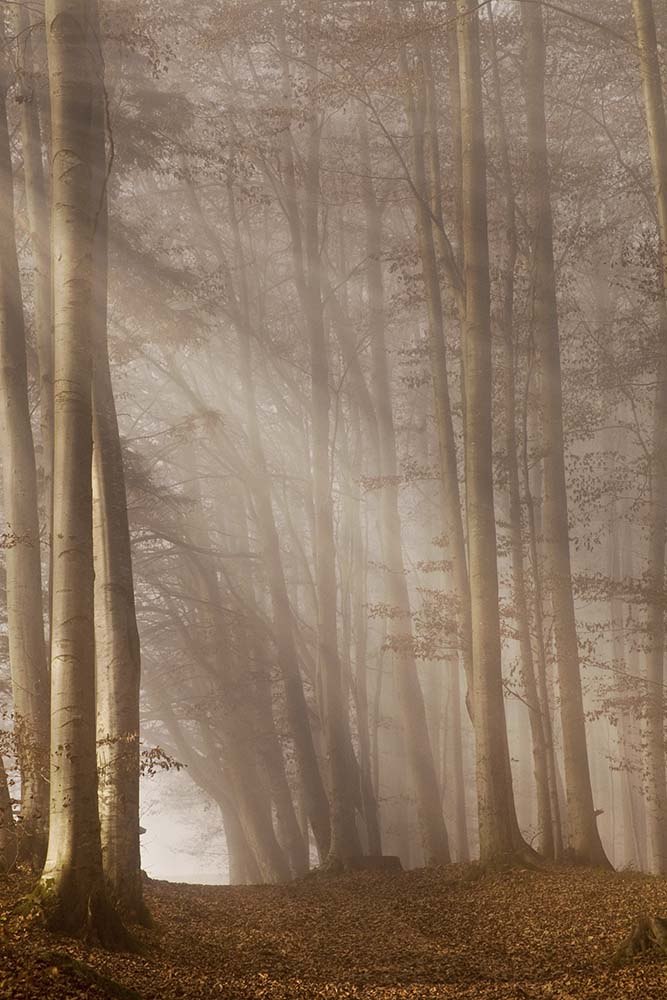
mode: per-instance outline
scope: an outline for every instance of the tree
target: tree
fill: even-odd
[[[411,609],[402,549],[402,530],[398,500],[396,442],[391,400],[390,377],[384,330],[384,296],[381,259],[382,224],[380,212],[373,186],[366,122],[364,118],[361,130],[362,161],[364,176],[362,192],[366,217],[367,235],[369,319],[373,370],[373,391],[377,418],[380,460],[380,501],[383,554],[386,567],[386,596],[389,607],[397,609],[401,626],[408,634],[402,636],[396,658],[396,679],[405,732],[406,750],[412,772],[417,798],[417,805],[426,864],[442,864],[450,861],[448,839],[440,801],[432,747],[430,743],[423,697],[412,647]]]
[[[0,254],[0,428],[2,448],[5,532],[9,648],[14,704],[14,725],[21,776],[21,828],[19,842],[20,857],[39,868],[43,860],[46,843],[48,800],[48,784],[45,778],[45,765],[48,743],[48,680],[43,618],[37,480],[29,401],[24,316],[16,248],[12,167],[6,108],[8,81],[8,68],[4,56],[0,79],[0,209],[5,236]]]
[[[479,42],[479,17],[473,0],[457,0],[457,24],[460,77],[462,153],[464,273],[466,297],[464,332],[465,447],[466,497],[472,630],[472,662],[473,666],[472,711],[475,730],[480,857],[485,863],[529,852],[520,835],[514,805],[502,683],[496,532],[493,483],[491,391],[491,328],[485,137],[484,133]]]
[[[94,934],[105,944],[127,943],[126,935],[105,893],[97,793],[93,576],[92,467],[93,416],[92,412],[95,236],[100,214],[99,188],[95,183],[97,159],[96,128],[100,129],[100,118],[94,114],[100,86],[97,58],[99,39],[95,36],[89,5],[81,0],[48,0],[45,10],[52,128],[52,243],[55,346],[53,568],[51,659],[51,744],[49,838],[46,860],[37,894],[50,926],[71,932]]]
[[[649,815],[649,834],[653,869],[661,874],[667,872],[667,782],[665,768],[665,752],[664,645],[665,641],[664,606],[666,527],[667,515],[667,131],[663,87],[652,0],[632,0],[639,54],[646,120],[658,218],[660,294],[659,304],[660,338],[654,408],[651,477],[651,510],[649,536],[648,571],[649,604],[647,617],[648,639],[647,664],[648,698],[647,710],[651,804]]]
[[[539,353],[542,402],[542,439],[544,452],[545,506],[544,522],[545,546],[548,562],[547,581],[553,607],[568,808],[569,848],[575,861],[596,865],[608,864],[598,832],[589,771],[576,624],[571,574],[567,490],[565,472],[559,327],[553,245],[553,233],[544,95],[546,53],[541,5],[522,4],[522,15],[526,41],[525,91],[528,142],[530,218],[533,258],[533,330]]]

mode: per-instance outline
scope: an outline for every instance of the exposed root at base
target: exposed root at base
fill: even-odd
[[[318,867],[312,870],[301,877],[304,881],[319,878],[335,877],[340,875],[365,871],[381,871],[387,873],[403,871],[401,861],[397,856],[385,855],[367,855],[351,858],[342,858],[335,856],[331,856]]]
[[[85,963],[66,954],[55,951],[40,954],[38,958],[52,968],[64,971],[73,979],[87,986],[94,986],[104,991],[105,994],[114,1000],[142,1000],[141,995],[132,988],[126,987],[98,971]]]
[[[470,863],[466,881],[476,882],[486,876],[521,869],[538,872],[547,872],[550,867],[549,862],[544,859],[531,848],[527,847],[523,849],[519,849],[509,854],[485,861],[474,861]]]
[[[103,891],[94,889],[83,906],[68,905],[68,901],[61,898],[55,888],[48,881],[40,881],[29,896],[25,897],[16,907],[16,913],[43,923],[50,931],[80,938],[93,946],[98,945],[107,950],[136,953],[140,951],[139,943],[127,928]]]
[[[637,920],[630,933],[615,953],[613,963],[618,964],[632,959],[639,955],[657,951],[667,957],[667,920],[659,917],[641,916]]]

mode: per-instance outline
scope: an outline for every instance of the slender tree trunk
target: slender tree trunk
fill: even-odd
[[[551,811],[546,744],[540,702],[538,694],[531,638],[524,564],[520,482],[518,465],[517,416],[515,380],[515,326],[514,322],[515,272],[518,255],[518,240],[514,183],[502,94],[502,84],[496,46],[495,25],[491,7],[489,17],[496,118],[501,154],[501,173],[504,184],[504,226],[506,238],[506,255],[502,267],[502,292],[499,321],[501,326],[503,357],[503,387],[505,425],[504,432],[508,485],[508,514],[513,598],[520,653],[521,679],[529,716],[537,811],[537,850],[547,858],[554,858],[554,837]]]
[[[376,791],[373,787],[368,697],[368,622],[367,615],[368,593],[368,552],[367,541],[364,537],[364,523],[362,519],[362,505],[358,496],[359,482],[362,473],[363,447],[358,409],[355,405],[353,409],[357,443],[357,460],[354,465],[351,487],[355,492],[350,502],[351,540],[351,609],[353,640],[352,649],[354,669],[353,685],[356,710],[359,751],[359,768],[361,784],[361,796],[367,835],[369,854],[382,855],[382,848],[379,812]]]
[[[663,874],[667,871],[667,783],[665,761],[664,645],[665,641],[664,605],[667,502],[667,125],[652,0],[632,0],[639,51],[645,111],[656,198],[660,246],[662,297],[660,309],[660,334],[661,348],[655,397],[651,481],[651,516],[649,539],[647,583],[649,589],[647,671],[648,692],[647,723],[648,727],[651,804],[649,815],[649,836],[653,871]]]
[[[548,566],[548,583],[554,615],[568,808],[569,846],[574,860],[585,864],[608,865],[599,835],[594,809],[587,750],[580,668],[570,562],[568,511],[564,454],[561,371],[548,156],[544,97],[545,55],[542,9],[538,4],[522,4],[522,15],[526,41],[525,82],[529,156],[529,213],[533,244],[534,290],[534,331],[540,357],[543,417],[542,430],[544,451],[545,497],[544,535]]]
[[[245,836],[252,848],[264,882],[284,882],[290,879],[289,865],[273,829],[269,794],[257,753],[258,718],[251,695],[252,681],[248,674],[248,664],[238,647],[238,639],[231,630],[213,557],[205,554],[211,550],[211,541],[195,463],[191,453],[184,458],[193,483],[189,533],[197,549],[187,556],[192,572],[190,587],[194,597],[195,638],[187,624],[182,630],[184,640],[193,651],[219,700],[220,711],[214,740],[210,725],[202,728],[206,754],[212,761],[216,758],[218,743],[233,798]]]
[[[242,269],[240,302],[236,303],[234,323],[240,351],[240,368],[251,460],[252,464],[250,482],[261,540],[271,601],[273,626],[279,667],[284,686],[288,719],[294,743],[306,809],[321,862],[327,857],[330,845],[329,805],[316,754],[308,709],[299,668],[299,656],[295,639],[293,617],[282,561],[280,541],[273,508],[270,473],[267,464],[258,415],[253,371],[252,342],[253,333],[244,301],[247,297],[243,290],[245,279]],[[208,226],[195,194],[191,191],[191,203],[223,268],[228,266],[224,251],[214,231]],[[229,193],[229,210],[237,240],[237,252],[241,253],[239,228],[231,187]]]
[[[356,827],[347,751],[346,706],[343,700],[342,670],[337,638],[337,599],[335,549],[330,471],[330,405],[328,352],[321,293],[321,267],[319,241],[319,167],[322,123],[315,108],[311,108],[305,170],[305,203],[303,248],[305,265],[303,277],[297,276],[297,285],[302,287],[302,301],[310,348],[311,403],[311,457],[315,530],[315,575],[318,605],[318,657],[324,676],[325,728],[330,769],[331,807],[331,838],[330,861],[334,864],[358,857],[362,852]],[[310,51],[309,64],[316,65],[317,54]],[[315,84],[316,70],[311,69],[311,83]]]
[[[643,748],[646,743],[640,716],[644,706],[640,703],[635,708],[629,720],[630,736],[633,747],[639,747],[638,774],[632,788],[635,805],[633,812],[633,837],[639,869],[643,871],[649,871],[648,844],[648,796],[644,781],[646,769],[643,759]],[[627,651],[629,682],[641,677],[640,649],[636,637],[636,628],[633,617],[633,606],[628,605],[628,634],[630,638]],[[621,567],[624,579],[628,580],[632,587],[636,586],[634,559],[634,540],[632,526],[628,521],[623,536],[623,551]]]
[[[3,237],[0,252],[0,427],[3,469],[7,611],[15,732],[21,776],[21,823],[19,833],[19,856],[37,867],[42,865],[46,846],[48,807],[48,784],[46,780],[48,744],[48,678],[43,618],[37,481],[28,392],[24,319],[15,238],[12,168],[6,112],[7,76],[5,64],[0,69],[0,207]]]
[[[270,666],[263,643],[253,628],[254,624],[242,606],[237,627],[238,655],[241,661],[241,669],[252,673],[253,681],[249,694],[255,714],[257,730],[255,736],[259,761],[263,764],[275,808],[278,840],[288,858],[292,874],[297,877],[307,873],[309,866],[307,843],[300,829],[286,772],[284,758],[274,719],[272,701],[272,684]],[[246,498],[240,495],[237,500],[240,547],[246,551],[250,549]],[[252,571],[239,581],[239,591],[246,607],[258,606],[254,575]]]
[[[386,565],[385,586],[389,606],[398,611],[401,633],[395,655],[396,685],[405,734],[406,748],[415,789],[425,864],[444,864],[450,861],[448,840],[442,810],[437,777],[428,730],[425,707],[412,646],[411,608],[402,549],[402,528],[398,502],[398,468],[389,371],[384,328],[384,299],[381,263],[381,219],[370,177],[370,159],[365,123],[363,119],[361,131],[364,172],[367,176],[363,189],[367,227],[368,280],[374,399],[378,420],[381,486],[380,493],[383,557]]]
[[[450,397],[443,307],[433,233],[432,194],[440,178],[428,178],[425,155],[425,136],[427,108],[427,90],[424,78],[426,69],[420,61],[417,84],[417,100],[410,89],[406,99],[407,115],[413,135],[417,228],[428,316],[429,347],[434,393],[436,424],[438,433],[443,509],[443,522],[450,549],[461,634],[462,657],[469,689],[472,689],[472,650],[470,595],[466,549],[458,475],[458,461]],[[401,66],[403,75],[408,78],[407,54],[401,48]],[[435,230],[442,233],[441,226]],[[465,312],[462,304],[459,311]],[[436,141],[432,134],[431,143]]]
[[[141,657],[135,607],[131,544],[122,451],[109,360],[107,332],[108,242],[107,172],[103,94],[99,93],[96,101],[93,146],[95,160],[93,204],[95,208],[93,314],[93,462],[92,471],[95,639],[98,764],[98,795],[104,875],[109,896],[129,920],[149,924],[150,918],[143,899],[139,831],[140,736],[139,714]],[[96,71],[103,80],[104,66],[100,57]],[[95,32],[100,30],[95,10]]]
[[[457,0],[463,162],[465,317],[465,456],[473,670],[472,699],[476,741],[478,813],[481,861],[487,862],[529,852],[519,833],[513,796],[502,678],[492,454],[492,395],[490,291],[487,215],[486,162],[479,43],[479,20],[475,0]]]
[[[32,39],[34,25],[27,4],[18,3],[13,6],[13,22],[17,39],[17,65],[21,115],[21,137],[27,218],[33,259],[34,313],[37,351],[39,370],[40,438],[41,452],[39,456],[42,475],[42,501],[50,557],[52,504],[53,436],[53,347],[51,301],[51,274],[48,199],[42,154],[42,137]]]
[[[457,655],[450,665],[449,709],[447,717],[450,730],[453,798],[456,834],[457,856],[458,862],[469,862],[470,852],[467,816],[462,717],[462,703],[459,659]]]
[[[622,798],[623,866],[637,865],[639,857],[635,836],[637,825],[635,813],[636,806],[632,779],[633,749],[630,737],[631,731],[627,702],[630,695],[629,679],[627,675],[627,653],[625,637],[624,604],[621,596],[616,590],[622,585],[620,531],[615,501],[611,508],[610,527],[610,557],[609,576],[612,589],[610,600],[610,616],[612,663],[617,676],[616,686],[617,700],[618,734],[617,741],[620,754],[620,783]]]
[[[538,694],[542,712],[542,722],[544,734],[553,832],[554,856],[555,860],[561,859],[563,854],[562,826],[559,790],[560,780],[554,741],[554,731],[547,672],[547,654],[546,650],[542,578],[536,506],[530,482],[529,439],[529,409],[532,360],[528,359],[528,375],[522,409],[522,428],[521,465],[526,513],[529,557],[532,574],[532,613],[534,629],[536,657],[534,661],[536,671]]]

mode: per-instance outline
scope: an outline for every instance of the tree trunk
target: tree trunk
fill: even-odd
[[[89,5],[81,0],[46,0],[46,21],[53,141],[52,221],[55,337],[54,529],[51,673],[52,681],[51,720],[50,828],[48,850],[39,893],[51,925],[71,932],[95,932],[104,943],[117,944],[126,937],[105,896],[97,796],[93,587],[92,474],[92,388],[93,254],[96,219],[95,178],[97,136],[92,135],[98,85],[97,44],[92,28]]]
[[[370,157],[364,119],[361,128],[362,156],[367,179],[363,185],[367,230],[368,282],[374,399],[378,420],[381,483],[380,494],[383,558],[385,566],[385,590],[389,606],[397,611],[401,632],[395,656],[396,687],[405,734],[406,748],[417,799],[417,806],[425,863],[429,865],[446,864],[450,859],[448,839],[443,816],[437,777],[429,735],[423,697],[414,656],[410,601],[402,549],[402,530],[398,499],[398,468],[385,331],[384,300],[381,260],[381,220],[370,176]]]
[[[95,643],[98,757],[98,794],[104,875],[109,896],[129,920],[148,924],[151,920],[143,900],[139,830],[140,736],[139,714],[141,657],[135,607],[131,543],[127,509],[124,466],[109,360],[107,329],[108,268],[108,221],[104,94],[98,93],[94,111],[94,205],[97,212],[94,237],[93,340],[93,465],[92,469]],[[100,57],[97,70],[103,80],[104,66]],[[100,30],[95,10],[95,32]]]
[[[476,742],[478,814],[481,861],[492,862],[529,852],[520,835],[515,812],[505,714],[502,676],[492,450],[492,393],[490,287],[487,217],[486,162],[479,43],[479,20],[475,0],[458,0],[458,37],[461,95],[461,115],[463,162],[465,317],[464,337],[466,482],[473,669],[472,700]]]
[[[28,391],[24,318],[15,240],[12,166],[6,113],[7,77],[5,64],[0,69],[0,206],[3,237],[0,252],[0,429],[2,450],[5,528],[4,535],[9,649],[14,711],[14,726],[21,777],[21,823],[19,833],[20,857],[38,868],[43,862],[47,839],[48,785],[45,777],[48,748],[48,677],[43,618],[37,480]]]
[[[40,461],[42,476],[42,499],[50,559],[52,506],[53,441],[53,347],[51,301],[51,270],[47,187],[42,156],[42,140],[32,38],[34,27],[27,4],[17,2],[13,9],[14,25],[17,41],[17,65],[21,115],[21,137],[27,218],[32,252],[34,293],[34,313],[39,375],[40,425]]]
[[[432,370],[436,423],[438,435],[444,527],[451,555],[453,578],[458,608],[462,657],[469,690],[472,686],[472,651],[470,595],[464,526],[458,476],[458,462],[450,396],[443,307],[433,234],[432,195],[440,178],[428,177],[425,156],[425,136],[428,90],[423,76],[427,69],[419,63],[417,100],[410,90],[406,100],[407,113],[413,136],[417,227],[428,317],[429,348]],[[404,76],[408,76],[407,57],[401,49],[401,65]],[[442,226],[436,226],[436,231],[442,233]],[[432,134],[432,146],[437,138]],[[466,311],[462,303],[460,313]]]
[[[594,809],[589,768],[575,615],[571,576],[563,434],[562,391],[558,318],[552,232],[552,221],[544,96],[545,66],[545,46],[541,6],[534,4],[522,4],[522,15],[526,41],[525,81],[529,158],[529,215],[533,245],[534,291],[534,333],[540,357],[543,417],[542,430],[544,453],[545,497],[544,531],[548,568],[547,580],[552,602],[558,665],[565,772],[568,807],[569,847],[574,860],[583,864],[608,865],[599,835]]]
[[[327,857],[330,845],[329,805],[315,750],[308,709],[299,668],[299,658],[294,632],[294,618],[289,598],[281,554],[280,540],[273,508],[270,473],[266,459],[258,415],[253,369],[252,346],[253,332],[243,295],[244,272],[241,268],[241,300],[235,303],[233,319],[239,347],[241,380],[244,398],[251,466],[250,484],[262,546],[271,602],[273,627],[279,667],[285,692],[287,715],[294,744],[307,813],[321,862]],[[227,262],[223,248],[214,231],[207,225],[203,212],[194,192],[190,188],[190,199],[212,247],[222,266],[227,269]],[[229,205],[232,225],[237,235],[237,250],[240,254],[240,235],[232,191],[229,187]]]
[[[503,363],[504,431],[508,492],[508,513],[513,602],[520,654],[520,675],[529,717],[537,809],[537,850],[551,860],[554,856],[554,836],[551,811],[546,743],[536,677],[531,638],[524,564],[524,554],[518,457],[516,392],[515,383],[515,333],[514,314],[515,292],[515,272],[518,255],[518,240],[514,183],[502,94],[502,88],[492,7],[488,10],[491,40],[491,54],[495,101],[496,124],[499,138],[502,176],[504,185],[504,226],[507,246],[501,272],[502,288],[499,320],[502,337]]]
[[[632,0],[639,52],[645,110],[657,207],[660,248],[662,299],[660,307],[660,353],[654,410],[653,447],[651,475],[651,517],[649,539],[647,582],[649,590],[647,667],[648,697],[647,716],[651,804],[649,815],[649,833],[652,869],[661,874],[667,873],[667,785],[665,761],[664,708],[664,650],[665,634],[664,611],[666,522],[667,514],[667,126],[654,14],[651,0]]]
[[[325,728],[330,771],[331,803],[331,843],[329,859],[333,865],[360,856],[361,847],[356,827],[349,766],[347,756],[346,705],[343,700],[342,670],[337,637],[337,596],[329,435],[330,423],[329,362],[321,292],[319,233],[319,170],[321,122],[315,109],[311,108],[305,169],[304,274],[296,279],[302,290],[302,301],[310,348],[311,404],[311,459],[315,529],[315,576],[318,606],[318,657],[324,677]],[[310,51],[309,64],[315,66],[317,54]],[[316,70],[311,69],[311,83],[315,84]]]
[[[93,519],[95,640],[99,785],[98,789],[104,873],[109,894],[128,918],[145,923],[150,919],[143,901],[139,833],[140,732],[139,711],[141,657],[135,609],[131,548],[122,453],[109,364],[106,328],[106,234],[106,205],[98,221],[96,236],[95,279],[93,419]]]

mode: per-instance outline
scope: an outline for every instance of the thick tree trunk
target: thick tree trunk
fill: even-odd
[[[93,33],[89,5],[81,0],[47,0],[46,21],[53,140],[52,231],[54,272],[55,371],[54,528],[51,674],[52,678],[51,723],[50,826],[48,850],[39,893],[51,925],[72,932],[93,931],[105,942],[116,944],[124,934],[105,896],[97,798],[93,584],[92,484],[92,386],[93,256],[96,210],[94,177],[96,158],[92,125],[97,94],[97,43]]]
[[[660,242],[661,278],[663,297],[660,310],[660,330],[661,352],[657,378],[654,412],[653,449],[651,475],[651,516],[649,542],[647,582],[649,589],[649,607],[647,617],[648,644],[646,673],[649,688],[647,711],[651,805],[649,816],[649,834],[652,868],[659,873],[667,873],[667,783],[665,761],[664,708],[664,652],[665,634],[664,611],[666,523],[667,513],[667,125],[652,0],[632,0],[639,52],[645,110],[656,199]]]
[[[522,15],[526,39],[525,81],[529,158],[529,213],[533,245],[534,291],[534,333],[540,357],[541,385],[543,414],[542,431],[544,452],[545,496],[544,532],[548,567],[547,583],[552,602],[558,665],[565,773],[568,807],[569,846],[573,859],[583,864],[608,865],[600,839],[594,809],[589,768],[570,559],[567,495],[565,473],[560,352],[553,243],[544,95],[545,67],[545,47],[541,6],[534,4],[522,4]]]
[[[37,481],[28,392],[24,319],[15,240],[12,167],[6,112],[7,76],[4,64],[0,69],[0,210],[3,236],[0,252],[0,427],[3,470],[7,611],[15,732],[21,776],[21,821],[19,833],[20,857],[38,867],[42,864],[46,847],[48,808],[48,784],[46,780],[48,745],[48,678],[43,616]]]

